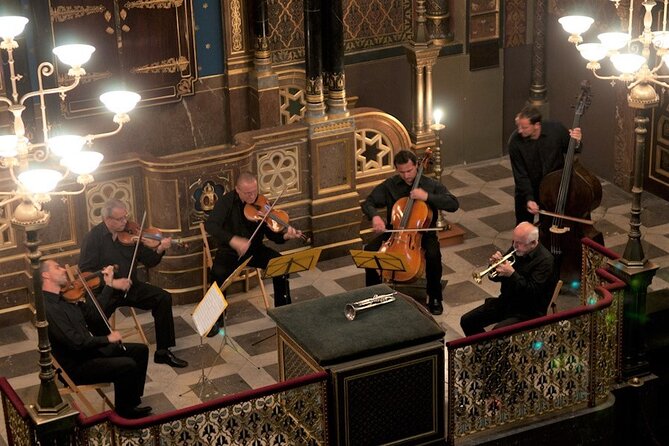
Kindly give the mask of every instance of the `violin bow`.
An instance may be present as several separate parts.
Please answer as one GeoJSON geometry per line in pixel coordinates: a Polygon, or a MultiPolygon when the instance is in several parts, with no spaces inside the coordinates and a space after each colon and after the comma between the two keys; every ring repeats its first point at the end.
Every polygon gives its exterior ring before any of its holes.
{"type": "MultiPolygon", "coordinates": [[[[128,279],[129,281],[131,276],[135,265],[139,247],[140,244],[146,217],[146,211],[144,211],[142,221],[140,226],[138,238],[135,246],[133,255],[130,267],[128,274],[128,279]]],[[[128,287],[125,291],[123,298],[126,299],[129,289],[128,287]]]]}
{"type": "MultiPolygon", "coordinates": [[[[86,281],[83,277],[78,267],[75,270],[75,272],[81,282],[83,287],[99,313],[110,333],[111,334],[113,330],[97,299],[91,289],[88,285],[86,281]]],[[[120,347],[125,351],[127,350],[121,341],[119,341],[120,347]]]]}
{"type": "MultiPolygon", "coordinates": [[[[262,225],[266,220],[268,216],[287,188],[287,184],[277,197],[273,202],[268,209],[263,212],[265,212],[263,217],[249,239],[248,241],[249,245],[258,232],[262,225]]],[[[242,257],[241,254],[238,259],[242,257]]]]}
{"type": "Polygon", "coordinates": [[[397,229],[387,229],[382,232],[386,233],[405,232],[422,232],[437,231],[441,231],[447,229],[443,227],[441,228],[419,228],[397,229]]]}

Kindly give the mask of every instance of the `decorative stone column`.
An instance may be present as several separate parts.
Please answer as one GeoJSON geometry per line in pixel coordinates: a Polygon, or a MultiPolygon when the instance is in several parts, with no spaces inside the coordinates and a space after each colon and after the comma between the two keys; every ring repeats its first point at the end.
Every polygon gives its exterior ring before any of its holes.
{"type": "Polygon", "coordinates": [[[326,119],[323,89],[322,60],[322,35],[321,0],[304,0],[305,55],[306,81],[306,92],[307,106],[305,116],[306,122],[319,122],[326,119]]]}
{"type": "Polygon", "coordinates": [[[324,33],[323,37],[324,59],[323,63],[324,73],[324,80],[326,84],[328,97],[327,102],[329,118],[344,117],[349,115],[346,106],[344,60],[344,38],[343,17],[342,0],[329,0],[322,16],[324,33]]]}
{"type": "Polygon", "coordinates": [[[250,74],[249,82],[251,99],[249,104],[252,127],[256,129],[280,125],[280,100],[278,76],[273,70],[268,38],[267,0],[253,0],[254,62],[254,69],[250,74]]]}
{"type": "Polygon", "coordinates": [[[546,116],[548,116],[548,108],[546,78],[546,24],[546,0],[536,0],[534,3],[534,22],[533,35],[532,58],[532,77],[528,102],[546,116]]]}
{"type": "Polygon", "coordinates": [[[426,14],[428,35],[433,44],[440,46],[444,46],[448,43],[453,41],[453,34],[449,27],[450,15],[447,0],[428,0],[427,5],[427,12],[426,14]]]}

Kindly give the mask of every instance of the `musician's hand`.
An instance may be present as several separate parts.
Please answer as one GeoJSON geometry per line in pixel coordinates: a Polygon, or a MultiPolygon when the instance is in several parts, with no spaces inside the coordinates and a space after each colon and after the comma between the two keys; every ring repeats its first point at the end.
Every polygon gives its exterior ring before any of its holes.
{"type": "Polygon", "coordinates": [[[420,188],[416,188],[416,189],[411,190],[409,196],[415,200],[426,201],[427,201],[428,195],[428,194],[424,189],[420,188]]]}
{"type": "Polygon", "coordinates": [[[114,274],[114,267],[110,265],[102,269],[103,278],[106,286],[112,287],[113,286],[114,274]]]}
{"type": "Polygon", "coordinates": [[[297,230],[292,226],[288,226],[287,230],[286,231],[283,236],[285,241],[286,240],[293,239],[301,237],[303,231],[297,230]]]}
{"type": "Polygon", "coordinates": [[[538,214],[540,209],[539,204],[534,201],[531,200],[527,202],[527,211],[534,215],[538,214]]]}
{"type": "Polygon", "coordinates": [[[122,341],[122,336],[120,332],[118,331],[112,331],[107,337],[108,341],[111,343],[117,343],[122,341]]]}
{"type": "Polygon", "coordinates": [[[120,278],[116,279],[113,279],[112,282],[111,286],[115,289],[123,291],[125,291],[129,290],[132,285],[132,281],[130,279],[126,278],[120,278]]]}
{"type": "Polygon", "coordinates": [[[571,129],[569,131],[570,137],[574,139],[579,142],[581,141],[582,137],[582,133],[580,128],[578,126],[577,128],[571,129]]]}
{"type": "Polygon", "coordinates": [[[503,256],[500,251],[496,251],[490,258],[489,260],[489,264],[491,265],[496,262],[497,262],[502,259],[503,256]]]}
{"type": "Polygon", "coordinates": [[[506,261],[499,265],[496,269],[498,276],[505,277],[510,277],[515,271],[515,270],[510,262],[506,261]]]}
{"type": "Polygon", "coordinates": [[[386,229],[386,225],[382,218],[377,215],[372,218],[372,228],[375,233],[380,233],[385,231],[386,229]]]}
{"type": "Polygon", "coordinates": [[[156,253],[160,254],[165,251],[170,247],[171,247],[172,238],[170,237],[166,237],[161,239],[160,243],[156,249],[156,253]]]}
{"type": "Polygon", "coordinates": [[[229,244],[237,253],[240,257],[244,255],[247,251],[250,245],[250,241],[246,238],[238,236],[233,236],[230,241],[229,244]]]}

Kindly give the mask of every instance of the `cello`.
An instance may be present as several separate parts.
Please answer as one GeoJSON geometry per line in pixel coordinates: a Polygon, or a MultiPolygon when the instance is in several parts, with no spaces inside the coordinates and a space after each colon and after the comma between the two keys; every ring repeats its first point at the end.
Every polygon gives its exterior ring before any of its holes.
{"type": "MultiPolygon", "coordinates": [[[[398,231],[392,233],[391,237],[382,245],[378,252],[396,255],[405,261],[406,271],[382,271],[382,279],[387,282],[412,282],[418,279],[423,273],[425,269],[425,258],[421,243],[422,234],[420,229],[429,227],[432,220],[432,210],[425,202],[409,197],[399,198],[392,207],[391,216],[392,227],[398,231]]],[[[423,171],[431,156],[431,151],[428,147],[421,162],[412,186],[412,191],[418,187],[423,171]]]]}
{"type": "MultiPolygon", "coordinates": [[[[569,216],[589,220],[591,211],[600,205],[602,197],[602,187],[598,178],[585,169],[575,158],[576,140],[571,137],[565,158],[564,167],[546,175],[540,185],[540,201],[546,209],[557,215],[553,217],[540,216],[540,237],[542,244],[548,248],[554,256],[560,269],[560,278],[567,283],[579,282],[581,274],[581,238],[588,237],[603,245],[603,235],[590,224],[576,222],[559,216],[569,216]]],[[[590,102],[590,86],[588,81],[583,81],[577,103],[572,128],[580,127],[580,120],[590,102]]]]}

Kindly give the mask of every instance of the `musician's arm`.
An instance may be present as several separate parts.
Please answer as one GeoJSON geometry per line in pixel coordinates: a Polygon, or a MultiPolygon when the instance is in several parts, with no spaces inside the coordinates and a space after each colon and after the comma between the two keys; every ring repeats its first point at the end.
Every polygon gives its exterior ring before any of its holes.
{"type": "MultiPolygon", "coordinates": [[[[85,326],[82,326],[83,314],[81,320],[72,319],[68,313],[64,311],[47,311],[49,326],[49,335],[53,341],[68,348],[73,351],[84,351],[109,344],[109,342],[106,336],[94,336],[89,333],[85,326]]],[[[60,304],[63,305],[73,305],[72,311],[81,311],[77,308],[73,306],[76,304],[60,304]]]]}
{"type": "MultiPolygon", "coordinates": [[[[384,182],[376,186],[361,205],[362,211],[370,221],[376,216],[378,216],[378,208],[389,207],[388,199],[388,195],[385,190],[385,182],[384,182]]],[[[389,204],[392,206],[393,202],[389,204]]]]}
{"type": "Polygon", "coordinates": [[[515,271],[509,278],[513,286],[513,293],[514,299],[518,299],[522,301],[523,305],[527,307],[534,307],[539,306],[545,296],[547,286],[554,277],[553,273],[554,261],[552,256],[549,254],[545,256],[538,256],[532,263],[528,269],[528,272],[523,274],[515,271]]]}
{"type": "Polygon", "coordinates": [[[84,238],[80,249],[79,268],[82,272],[91,272],[99,270],[101,265],[99,265],[100,253],[101,248],[100,247],[101,241],[98,235],[97,227],[94,227],[84,238]]]}
{"type": "Polygon", "coordinates": [[[509,154],[515,186],[516,190],[525,203],[529,201],[536,201],[537,197],[534,197],[533,189],[527,168],[519,146],[514,141],[514,139],[512,135],[508,146],[509,154]]]}
{"type": "Polygon", "coordinates": [[[456,197],[451,193],[448,190],[443,184],[435,181],[434,189],[428,192],[427,203],[437,209],[449,212],[453,212],[457,211],[459,207],[459,203],[456,197]]]}
{"type": "Polygon", "coordinates": [[[154,267],[159,264],[163,257],[166,251],[159,253],[155,250],[147,247],[142,244],[140,244],[137,255],[137,260],[143,264],[148,268],[154,267]]]}
{"type": "Polygon", "coordinates": [[[222,245],[230,246],[230,241],[235,234],[229,231],[226,226],[226,223],[230,216],[232,209],[234,193],[229,193],[224,195],[217,201],[206,222],[205,223],[205,228],[208,234],[212,236],[222,245]]]}

